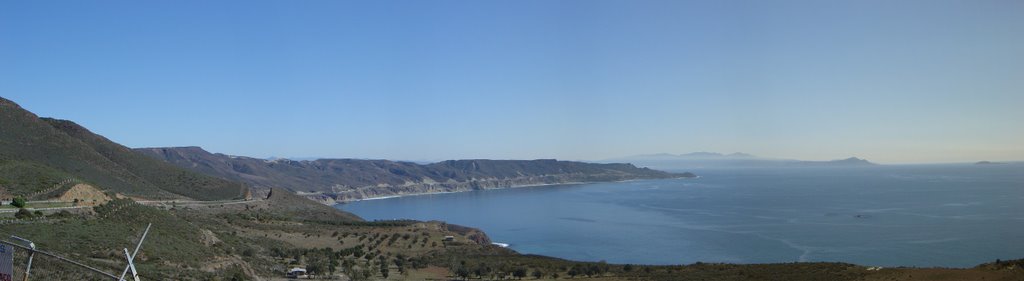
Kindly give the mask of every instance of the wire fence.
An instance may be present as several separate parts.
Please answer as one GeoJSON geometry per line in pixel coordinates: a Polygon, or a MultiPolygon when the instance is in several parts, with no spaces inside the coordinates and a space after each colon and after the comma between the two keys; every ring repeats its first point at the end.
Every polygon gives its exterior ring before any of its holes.
{"type": "Polygon", "coordinates": [[[31,193],[24,198],[31,199],[40,199],[39,197],[46,194],[51,193],[68,185],[74,183],[81,183],[81,181],[75,178],[68,178],[61,181],[48,188],[31,193]]]}
{"type": "MultiPolygon", "coordinates": [[[[72,261],[54,257],[52,253],[41,251],[37,251],[32,257],[28,280],[115,280],[111,276],[95,271],[98,270],[111,274],[119,274],[124,267],[124,264],[117,264],[106,260],[86,258],[79,258],[72,261]],[[96,270],[90,270],[81,265],[91,267],[96,270]]],[[[8,247],[14,248],[13,263],[13,275],[11,280],[18,281],[25,280],[26,269],[29,263],[30,250],[26,249],[22,245],[6,241],[0,241],[1,244],[22,246],[23,247],[8,247]]]]}

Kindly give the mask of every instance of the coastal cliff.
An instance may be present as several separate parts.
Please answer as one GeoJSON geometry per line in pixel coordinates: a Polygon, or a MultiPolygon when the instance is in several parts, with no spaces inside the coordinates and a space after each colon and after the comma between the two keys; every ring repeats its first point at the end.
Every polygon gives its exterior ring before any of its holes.
{"type": "MultiPolygon", "coordinates": [[[[584,183],[591,182],[610,182],[636,179],[619,175],[597,175],[561,174],[557,175],[504,178],[474,179],[462,182],[453,181],[441,183],[431,182],[432,183],[423,182],[411,183],[395,186],[385,184],[374,186],[368,186],[346,189],[342,191],[325,193],[324,192],[298,193],[312,199],[327,204],[357,200],[408,195],[460,192],[479,190],[497,189],[562,184],[584,183]]],[[[687,173],[676,176],[682,178],[695,176],[687,173]]]]}
{"type": "Polygon", "coordinates": [[[339,159],[326,159],[299,161],[284,159],[271,160],[211,153],[197,147],[178,147],[174,148],[141,148],[136,151],[190,170],[230,180],[244,182],[257,189],[285,188],[326,204],[363,199],[407,195],[452,192],[556,184],[693,177],[691,173],[674,174],[622,163],[600,164],[549,159],[529,160],[450,160],[427,164],[385,160],[339,159]]]}

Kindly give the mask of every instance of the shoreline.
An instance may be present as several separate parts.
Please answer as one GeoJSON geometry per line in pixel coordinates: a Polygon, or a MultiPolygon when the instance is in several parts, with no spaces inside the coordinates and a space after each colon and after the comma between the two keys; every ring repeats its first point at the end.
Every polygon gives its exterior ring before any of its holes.
{"type": "MultiPolygon", "coordinates": [[[[478,189],[459,191],[450,191],[434,192],[401,194],[364,198],[349,200],[337,200],[328,205],[334,206],[351,202],[391,199],[395,198],[416,196],[442,194],[456,193],[476,191],[487,190],[494,190],[520,188],[537,187],[561,185],[578,185],[604,183],[619,183],[646,180],[660,180],[683,179],[699,179],[701,176],[695,176],[693,177],[677,177],[658,179],[632,179],[616,181],[579,182],[551,183],[538,184],[516,185],[508,187],[487,189],[478,189]]],[[[303,196],[312,195],[324,195],[314,193],[312,194],[299,194],[303,196]]]]}
{"type": "MultiPolygon", "coordinates": [[[[560,185],[576,185],[592,183],[607,183],[605,182],[566,182],[568,183],[542,184],[519,185],[501,188],[485,189],[481,189],[458,191],[427,192],[423,193],[413,193],[372,197],[349,200],[337,200],[333,205],[343,204],[351,202],[391,199],[397,198],[430,195],[458,193],[487,190],[495,190],[519,188],[536,187],[560,185]]],[[[622,183],[626,181],[618,181],[622,183]]]]}

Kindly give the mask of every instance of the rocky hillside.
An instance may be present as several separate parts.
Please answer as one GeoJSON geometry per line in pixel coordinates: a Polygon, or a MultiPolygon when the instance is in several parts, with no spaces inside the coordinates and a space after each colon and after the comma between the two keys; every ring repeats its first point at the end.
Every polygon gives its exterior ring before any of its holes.
{"type": "Polygon", "coordinates": [[[692,173],[674,174],[643,168],[638,168],[630,164],[603,164],[550,160],[451,160],[428,164],[384,160],[324,159],[309,161],[296,161],[284,159],[270,160],[211,153],[197,147],[178,147],[174,148],[141,148],[136,150],[152,157],[205,174],[247,183],[254,188],[280,187],[299,192],[310,193],[324,201],[348,200],[398,195],[503,188],[530,185],[582,182],[594,182],[681,177],[693,177],[692,173]]]}
{"type": "Polygon", "coordinates": [[[0,97],[0,193],[6,196],[30,194],[43,191],[69,179],[75,179],[104,190],[141,198],[158,199],[189,198],[203,200],[211,200],[241,198],[247,195],[248,189],[242,184],[193,172],[144,156],[94,133],[70,121],[45,118],[41,118],[10,101],[0,97]]]}

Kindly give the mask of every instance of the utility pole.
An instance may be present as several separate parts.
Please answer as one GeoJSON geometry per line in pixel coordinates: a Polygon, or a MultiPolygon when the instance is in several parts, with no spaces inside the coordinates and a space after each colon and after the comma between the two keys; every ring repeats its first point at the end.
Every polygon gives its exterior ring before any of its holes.
{"type": "Polygon", "coordinates": [[[30,249],[29,252],[28,260],[23,281],[28,281],[29,276],[33,258],[36,251],[36,246],[32,241],[12,235],[11,238],[21,241],[27,244],[27,249],[30,249]]]}

